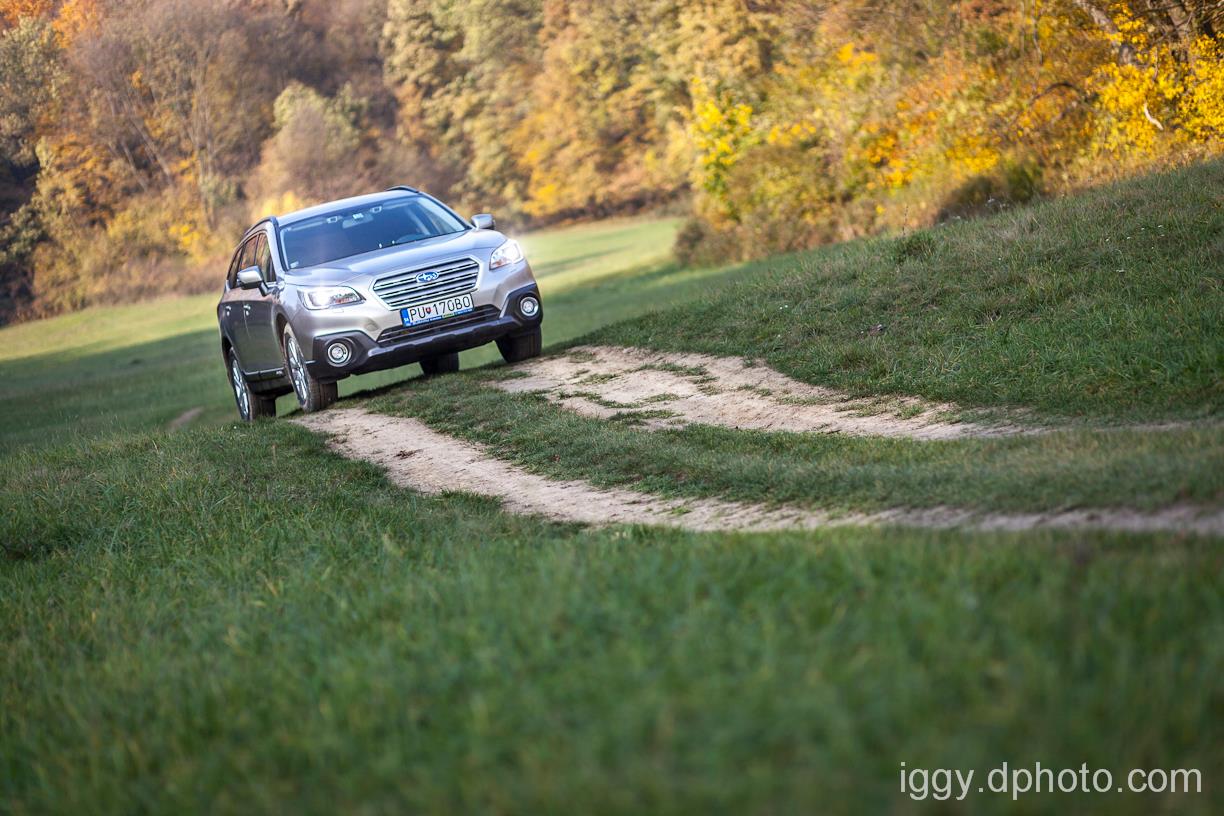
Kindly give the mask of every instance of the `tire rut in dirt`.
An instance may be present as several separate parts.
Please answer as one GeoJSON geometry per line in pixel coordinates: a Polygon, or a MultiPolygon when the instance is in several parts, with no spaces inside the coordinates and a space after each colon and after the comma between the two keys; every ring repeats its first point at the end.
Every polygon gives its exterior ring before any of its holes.
{"type": "Polygon", "coordinates": [[[738,358],[689,353],[666,353],[637,348],[586,346],[516,365],[513,376],[493,383],[509,393],[541,393],[557,404],[581,414],[598,418],[636,418],[648,429],[677,428],[692,423],[740,429],[889,436],[931,440],[1015,435],[1034,431],[1017,425],[956,422],[951,418],[961,411],[957,406],[928,402],[911,397],[857,398],[840,391],[797,381],[767,366],[738,358]]]}
{"type": "Polygon", "coordinates": [[[395,484],[425,493],[466,492],[500,499],[506,511],[563,521],[595,525],[636,524],[675,527],[698,531],[748,531],[799,530],[851,525],[1006,531],[1050,529],[1196,533],[1211,536],[1224,536],[1224,512],[1183,505],[1150,512],[1119,508],[1005,514],[946,507],[920,509],[900,508],[868,513],[838,514],[802,508],[770,506],[708,499],[670,499],[625,489],[602,488],[581,480],[553,480],[494,457],[481,446],[438,433],[419,420],[371,413],[352,407],[310,415],[294,420],[304,427],[329,436],[329,445],[341,455],[381,466],[395,484]]]}

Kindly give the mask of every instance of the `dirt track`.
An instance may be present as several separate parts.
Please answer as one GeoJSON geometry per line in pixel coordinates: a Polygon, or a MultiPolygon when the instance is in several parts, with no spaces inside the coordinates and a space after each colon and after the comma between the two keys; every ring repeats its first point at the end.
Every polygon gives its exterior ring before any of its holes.
{"type": "Polygon", "coordinates": [[[584,415],[606,419],[618,414],[638,418],[646,428],[672,428],[694,423],[741,429],[852,434],[934,439],[1011,435],[1028,431],[1012,425],[984,425],[951,421],[958,407],[908,398],[877,400],[854,398],[835,390],[799,382],[763,364],[752,365],[742,359],[690,353],[663,353],[644,349],[588,346],[516,365],[513,375],[494,384],[510,393],[542,393],[557,404],[584,415]]]}
{"type": "Polygon", "coordinates": [[[604,489],[581,480],[552,480],[496,458],[479,446],[438,433],[418,420],[374,414],[361,409],[335,409],[297,419],[302,426],[328,435],[331,448],[346,456],[380,465],[395,483],[426,493],[467,492],[498,498],[509,512],[537,515],[560,521],[593,524],[649,524],[700,530],[752,531],[815,528],[845,525],[892,525],[935,529],[1018,530],[1045,528],[1142,532],[1189,532],[1217,536],[1224,535],[1224,509],[1202,514],[1197,508],[1183,506],[1147,513],[1126,509],[1079,510],[1018,514],[978,513],[954,508],[896,509],[868,514],[833,515],[816,511],[710,500],[667,499],[622,489],[604,489]]]}

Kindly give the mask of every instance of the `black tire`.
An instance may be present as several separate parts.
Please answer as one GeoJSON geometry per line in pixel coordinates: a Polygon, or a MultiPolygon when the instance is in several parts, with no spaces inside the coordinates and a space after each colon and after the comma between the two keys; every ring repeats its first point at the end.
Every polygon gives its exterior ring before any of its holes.
{"type": "Polygon", "coordinates": [[[288,375],[301,410],[305,413],[312,413],[325,409],[334,403],[338,396],[338,387],[336,382],[322,383],[313,376],[306,365],[304,356],[290,326],[286,324],[282,337],[282,347],[288,375]]]}
{"type": "Polygon", "coordinates": [[[460,367],[459,352],[452,352],[420,360],[421,369],[425,376],[433,376],[446,373],[453,373],[458,371],[460,367]]]}
{"type": "Polygon", "coordinates": [[[508,363],[514,363],[539,356],[542,348],[542,331],[538,327],[528,333],[519,335],[505,336],[496,340],[497,346],[504,360],[508,363]]]}
{"type": "Polygon", "coordinates": [[[230,383],[233,390],[240,419],[245,422],[252,422],[260,418],[276,416],[276,398],[258,394],[252,390],[243,373],[237,356],[232,351],[227,355],[230,383]]]}

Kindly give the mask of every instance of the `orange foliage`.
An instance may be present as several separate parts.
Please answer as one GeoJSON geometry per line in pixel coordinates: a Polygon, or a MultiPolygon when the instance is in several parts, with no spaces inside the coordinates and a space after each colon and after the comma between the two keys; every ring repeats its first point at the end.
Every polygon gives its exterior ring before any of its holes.
{"type": "Polygon", "coordinates": [[[56,4],[56,0],[0,0],[0,28],[13,26],[17,24],[20,19],[26,17],[45,17],[50,15],[56,4]]]}
{"type": "Polygon", "coordinates": [[[70,44],[83,34],[95,30],[101,22],[102,12],[98,0],[65,0],[60,8],[53,25],[54,29],[66,43],[70,44]]]}

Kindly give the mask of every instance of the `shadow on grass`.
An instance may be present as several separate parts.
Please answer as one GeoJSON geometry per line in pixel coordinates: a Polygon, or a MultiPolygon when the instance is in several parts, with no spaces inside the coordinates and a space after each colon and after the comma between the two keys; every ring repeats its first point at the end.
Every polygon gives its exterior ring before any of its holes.
{"type": "Polygon", "coordinates": [[[232,400],[220,359],[216,329],[185,332],[149,342],[90,354],[66,356],[54,352],[0,364],[0,450],[20,445],[60,441],[65,437],[96,436],[118,431],[159,428],[190,409],[202,408],[198,422],[218,421],[232,400]]]}

